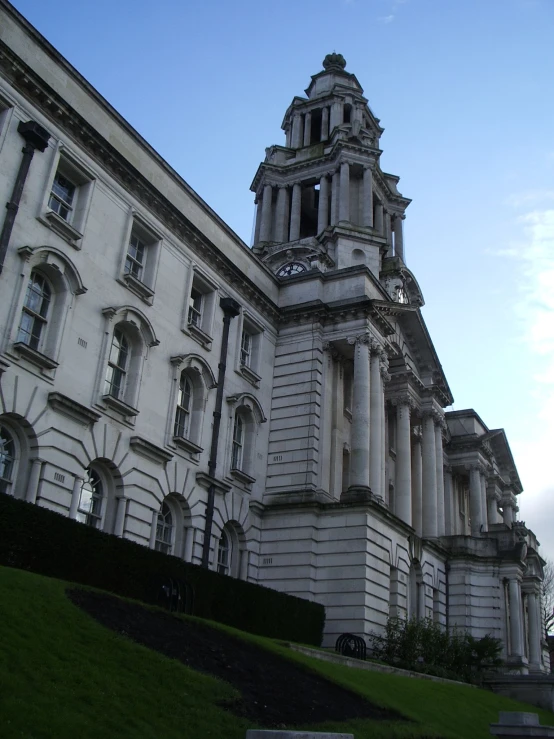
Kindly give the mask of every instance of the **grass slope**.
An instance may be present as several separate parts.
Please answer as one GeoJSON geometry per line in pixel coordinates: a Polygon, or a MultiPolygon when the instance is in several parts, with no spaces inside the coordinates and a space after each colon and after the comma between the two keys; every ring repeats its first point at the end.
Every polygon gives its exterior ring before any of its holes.
{"type": "MultiPolygon", "coordinates": [[[[0,733],[3,738],[76,737],[86,739],[94,737],[189,739],[244,739],[248,723],[220,709],[217,704],[236,695],[230,685],[196,672],[103,628],[72,604],[64,597],[65,583],[25,572],[0,567],[0,733]]],[[[294,653],[275,642],[226,628],[226,630],[299,662],[360,693],[376,704],[397,709],[417,723],[408,724],[359,721],[321,725],[313,728],[331,731],[352,731],[357,739],[399,738],[437,736],[446,739],[489,739],[488,724],[497,720],[499,710],[538,710],[484,691],[352,669],[327,663],[294,653]]],[[[542,724],[554,724],[554,714],[540,711],[542,724]]]]}

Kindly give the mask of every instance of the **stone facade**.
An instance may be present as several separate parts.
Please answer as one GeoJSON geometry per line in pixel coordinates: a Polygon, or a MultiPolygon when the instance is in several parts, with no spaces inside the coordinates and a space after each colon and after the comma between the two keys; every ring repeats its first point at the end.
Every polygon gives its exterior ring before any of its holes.
{"type": "Polygon", "coordinates": [[[324,603],[327,612],[326,645],[344,631],[366,634],[382,628],[389,615],[429,617],[443,624],[501,638],[513,671],[546,671],[548,664],[540,620],[541,561],[535,537],[516,516],[521,485],[503,430],[489,430],[473,410],[445,412],[453,398],[422,317],[423,295],[404,258],[403,227],[408,200],[398,190],[399,177],[381,171],[379,141],[383,130],[341,55],[329,54],[302,97],[295,97],[284,118],[285,146],[271,146],[252,183],[257,205],[255,243],[249,249],[172,169],[5,0],[0,0],[0,201],[9,202],[0,236],[0,342],[1,490],[107,531],[226,573],[324,603]]]}

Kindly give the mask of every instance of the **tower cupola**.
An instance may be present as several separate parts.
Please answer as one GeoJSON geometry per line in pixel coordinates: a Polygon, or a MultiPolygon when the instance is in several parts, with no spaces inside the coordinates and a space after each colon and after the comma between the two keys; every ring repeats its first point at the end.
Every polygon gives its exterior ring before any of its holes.
{"type": "Polygon", "coordinates": [[[379,142],[383,129],[369,107],[362,88],[355,75],[346,71],[346,59],[335,52],[324,57],[322,70],[313,76],[303,98],[296,95],[285,113],[282,125],[285,135],[285,145],[273,145],[266,150],[265,160],[259,167],[251,187],[256,196],[257,207],[254,249],[277,274],[286,275],[316,268],[323,271],[365,264],[378,278],[385,258],[395,257],[404,263],[403,228],[404,212],[410,202],[396,189],[399,178],[381,171],[379,142]]]}

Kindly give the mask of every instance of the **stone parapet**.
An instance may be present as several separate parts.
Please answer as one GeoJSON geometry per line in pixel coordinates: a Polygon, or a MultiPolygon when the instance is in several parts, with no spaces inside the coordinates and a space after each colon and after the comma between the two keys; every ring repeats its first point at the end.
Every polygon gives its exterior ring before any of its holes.
{"type": "Polygon", "coordinates": [[[528,703],[543,709],[554,712],[554,675],[501,675],[487,681],[486,686],[493,690],[493,692],[524,702],[528,703]]]}

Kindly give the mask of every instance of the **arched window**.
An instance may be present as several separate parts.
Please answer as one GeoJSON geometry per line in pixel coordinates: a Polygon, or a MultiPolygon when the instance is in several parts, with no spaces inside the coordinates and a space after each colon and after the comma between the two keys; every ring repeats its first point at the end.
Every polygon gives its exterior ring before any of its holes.
{"type": "Polygon", "coordinates": [[[171,554],[173,547],[175,529],[173,516],[170,507],[164,501],[158,514],[156,532],[155,549],[166,554],[171,554]]]}
{"type": "Polygon", "coordinates": [[[232,469],[239,470],[243,470],[243,460],[245,423],[241,415],[238,412],[235,416],[233,431],[232,454],[232,460],[231,465],[232,469]]]}
{"type": "Polygon", "coordinates": [[[224,529],[219,540],[217,560],[217,572],[221,574],[230,575],[232,550],[230,537],[224,529]]]}
{"type": "Polygon", "coordinates": [[[87,471],[87,477],[84,481],[81,487],[80,496],[76,520],[99,529],[102,527],[102,521],[105,493],[104,486],[101,478],[97,471],[89,468],[87,471]]]}
{"type": "Polygon", "coordinates": [[[14,439],[8,430],[4,426],[0,426],[0,492],[10,494],[14,476],[14,472],[16,452],[14,439]]]}
{"type": "Polygon", "coordinates": [[[192,383],[184,370],[180,375],[179,388],[177,395],[177,402],[175,415],[174,432],[174,436],[186,439],[189,438],[191,426],[191,415],[193,403],[193,392],[192,383]]]}
{"type": "Polygon", "coordinates": [[[116,399],[123,399],[125,391],[128,369],[130,351],[130,347],[128,339],[120,328],[116,327],[114,330],[107,368],[104,394],[116,399]]]}
{"type": "Polygon", "coordinates": [[[33,349],[39,351],[44,341],[52,295],[52,289],[48,281],[41,275],[33,270],[28,283],[16,342],[21,342],[33,349]]]}

